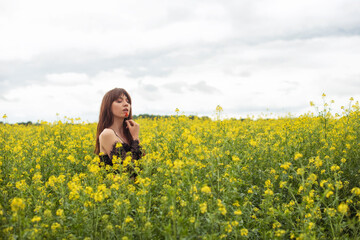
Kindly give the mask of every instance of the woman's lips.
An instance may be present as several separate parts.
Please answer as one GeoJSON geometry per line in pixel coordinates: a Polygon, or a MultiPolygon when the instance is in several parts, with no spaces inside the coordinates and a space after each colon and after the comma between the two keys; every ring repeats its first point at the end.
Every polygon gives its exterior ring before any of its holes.
{"type": "Polygon", "coordinates": [[[129,110],[126,108],[124,109],[123,110],[123,111],[125,115],[125,117],[128,117],[129,113],[128,114],[129,110]]]}

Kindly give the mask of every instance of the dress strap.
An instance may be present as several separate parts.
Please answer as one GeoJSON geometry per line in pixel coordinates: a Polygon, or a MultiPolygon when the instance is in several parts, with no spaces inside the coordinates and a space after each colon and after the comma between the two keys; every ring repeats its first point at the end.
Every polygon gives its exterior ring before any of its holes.
{"type": "Polygon", "coordinates": [[[114,132],[114,133],[121,141],[121,143],[124,143],[126,141],[122,141],[124,140],[117,134],[115,130],[111,128],[114,132]]]}

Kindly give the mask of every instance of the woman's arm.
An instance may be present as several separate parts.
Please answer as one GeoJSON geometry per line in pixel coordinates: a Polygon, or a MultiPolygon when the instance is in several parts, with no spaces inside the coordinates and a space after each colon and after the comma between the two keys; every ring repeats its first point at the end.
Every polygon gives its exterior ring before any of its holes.
{"type": "Polygon", "coordinates": [[[139,136],[140,128],[139,124],[132,120],[126,120],[127,127],[131,135],[134,140],[138,140],[139,142],[139,136]]]}

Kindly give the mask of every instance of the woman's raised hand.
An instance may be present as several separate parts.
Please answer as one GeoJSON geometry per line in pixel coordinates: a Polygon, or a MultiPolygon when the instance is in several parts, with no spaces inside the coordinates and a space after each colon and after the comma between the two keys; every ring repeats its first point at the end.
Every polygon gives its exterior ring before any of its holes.
{"type": "Polygon", "coordinates": [[[134,140],[139,140],[139,134],[140,128],[139,124],[132,120],[125,120],[126,123],[131,135],[134,140]]]}

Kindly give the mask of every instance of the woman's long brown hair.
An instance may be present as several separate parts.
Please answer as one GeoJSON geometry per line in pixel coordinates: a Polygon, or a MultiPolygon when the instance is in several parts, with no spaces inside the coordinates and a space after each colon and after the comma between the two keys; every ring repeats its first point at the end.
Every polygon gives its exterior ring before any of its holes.
{"type": "Polygon", "coordinates": [[[113,102],[123,95],[125,95],[129,101],[130,105],[130,109],[128,117],[124,120],[123,125],[123,131],[125,135],[126,139],[129,143],[133,140],[131,135],[129,131],[126,127],[127,126],[125,122],[125,120],[133,119],[132,118],[132,107],[131,103],[132,103],[130,96],[125,89],[121,88],[114,88],[106,93],[103,98],[100,109],[99,119],[97,127],[96,140],[96,144],[94,153],[98,155],[100,153],[100,149],[99,136],[104,129],[109,127],[113,124],[114,118],[113,114],[111,111],[111,106],[113,102]]]}

